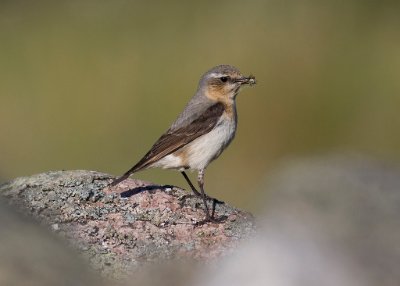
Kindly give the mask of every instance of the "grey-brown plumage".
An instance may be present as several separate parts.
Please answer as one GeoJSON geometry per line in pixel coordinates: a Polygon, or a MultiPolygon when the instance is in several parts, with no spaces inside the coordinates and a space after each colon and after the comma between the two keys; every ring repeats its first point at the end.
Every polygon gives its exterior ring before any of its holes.
{"type": "Polygon", "coordinates": [[[206,196],[203,189],[203,183],[204,171],[210,162],[217,158],[233,139],[236,131],[237,120],[235,98],[243,84],[255,84],[255,78],[251,76],[247,77],[242,76],[238,69],[229,65],[221,65],[211,69],[201,77],[196,93],[189,102],[173,124],[156,142],[143,158],[123,175],[112,182],[112,187],[128,178],[131,174],[144,169],[157,167],[180,170],[195,194],[200,195],[183,170],[190,169],[199,171],[198,181],[202,196],[205,204],[207,219],[211,220],[206,201],[206,196]]]}
{"type": "MultiPolygon", "coordinates": [[[[152,147],[141,160],[122,176],[114,181],[111,185],[115,185],[129,177],[131,174],[149,167],[153,163],[170,154],[173,153],[197,138],[213,129],[224,110],[224,105],[220,103],[216,103],[209,107],[189,124],[185,125],[181,124],[181,126],[172,127],[158,139],[152,147]]],[[[181,166],[185,169],[189,168],[189,166],[181,166]]]]}

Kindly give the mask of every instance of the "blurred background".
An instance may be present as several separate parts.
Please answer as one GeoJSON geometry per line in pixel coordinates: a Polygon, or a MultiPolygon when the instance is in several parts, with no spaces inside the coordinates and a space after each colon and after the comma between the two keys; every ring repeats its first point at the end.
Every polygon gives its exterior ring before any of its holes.
{"type": "MultiPolygon", "coordinates": [[[[67,169],[89,169],[119,175],[136,163],[174,120],[195,91],[200,76],[211,67],[220,64],[233,64],[245,74],[254,74],[259,82],[254,88],[246,88],[238,97],[239,124],[236,139],[218,160],[211,164],[206,174],[206,192],[238,207],[257,212],[257,201],[267,174],[281,161],[294,157],[328,153],[356,152],[396,163],[400,158],[400,118],[398,112],[400,101],[400,1],[202,1],[197,3],[180,1],[43,1],[36,1],[0,1],[0,181],[50,170],[67,169]]],[[[187,188],[184,178],[174,171],[148,170],[133,177],[161,184],[173,184],[187,188]]]]}

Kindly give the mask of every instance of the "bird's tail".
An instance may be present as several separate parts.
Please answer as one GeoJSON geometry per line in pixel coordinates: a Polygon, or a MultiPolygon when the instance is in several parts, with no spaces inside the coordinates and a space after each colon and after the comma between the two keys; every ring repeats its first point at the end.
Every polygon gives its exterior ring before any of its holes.
{"type": "Polygon", "coordinates": [[[125,174],[120,177],[119,177],[115,179],[114,180],[110,185],[111,186],[113,186],[111,187],[115,186],[121,182],[127,179],[131,174],[132,173],[125,173],[125,174]]]}
{"type": "Polygon", "coordinates": [[[143,167],[139,164],[140,162],[134,166],[126,172],[121,176],[115,179],[110,185],[111,187],[115,186],[125,180],[129,178],[130,175],[134,173],[143,169],[143,167]]]}
{"type": "Polygon", "coordinates": [[[135,165],[121,176],[121,177],[115,179],[110,185],[110,186],[114,186],[127,179],[130,175],[134,173],[145,169],[149,167],[150,164],[151,166],[151,161],[148,160],[148,155],[149,157],[150,152],[149,152],[135,165]]]}

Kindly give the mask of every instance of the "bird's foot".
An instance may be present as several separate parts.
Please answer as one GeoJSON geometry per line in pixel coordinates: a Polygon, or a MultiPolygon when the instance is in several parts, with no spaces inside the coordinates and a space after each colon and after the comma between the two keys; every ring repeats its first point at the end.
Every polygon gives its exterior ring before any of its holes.
{"type": "MultiPolygon", "coordinates": [[[[223,204],[226,203],[215,198],[211,197],[207,195],[205,195],[206,200],[212,201],[214,205],[215,204],[223,204]]],[[[203,195],[197,191],[193,191],[193,193],[196,197],[203,198],[203,195]]]]}
{"type": "Polygon", "coordinates": [[[217,218],[208,214],[206,214],[206,216],[203,220],[198,222],[194,225],[199,226],[209,223],[213,223],[218,224],[225,222],[227,218],[227,216],[222,216],[217,218]]]}

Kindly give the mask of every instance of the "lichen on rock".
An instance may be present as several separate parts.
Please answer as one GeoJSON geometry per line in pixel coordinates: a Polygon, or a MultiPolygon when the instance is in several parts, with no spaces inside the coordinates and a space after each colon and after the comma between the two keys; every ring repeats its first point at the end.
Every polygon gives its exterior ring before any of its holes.
{"type": "Polygon", "coordinates": [[[113,176],[97,172],[79,170],[77,171],[55,171],[17,179],[0,186],[0,192],[13,205],[32,216],[69,241],[89,259],[93,267],[107,276],[116,277],[124,276],[134,268],[153,261],[173,259],[193,259],[199,261],[209,261],[222,256],[237,246],[239,242],[254,232],[254,220],[252,215],[224,204],[217,204],[214,216],[224,218],[223,223],[201,223],[204,218],[202,200],[184,190],[170,186],[160,186],[130,178],[116,187],[108,188],[113,176]]]}

